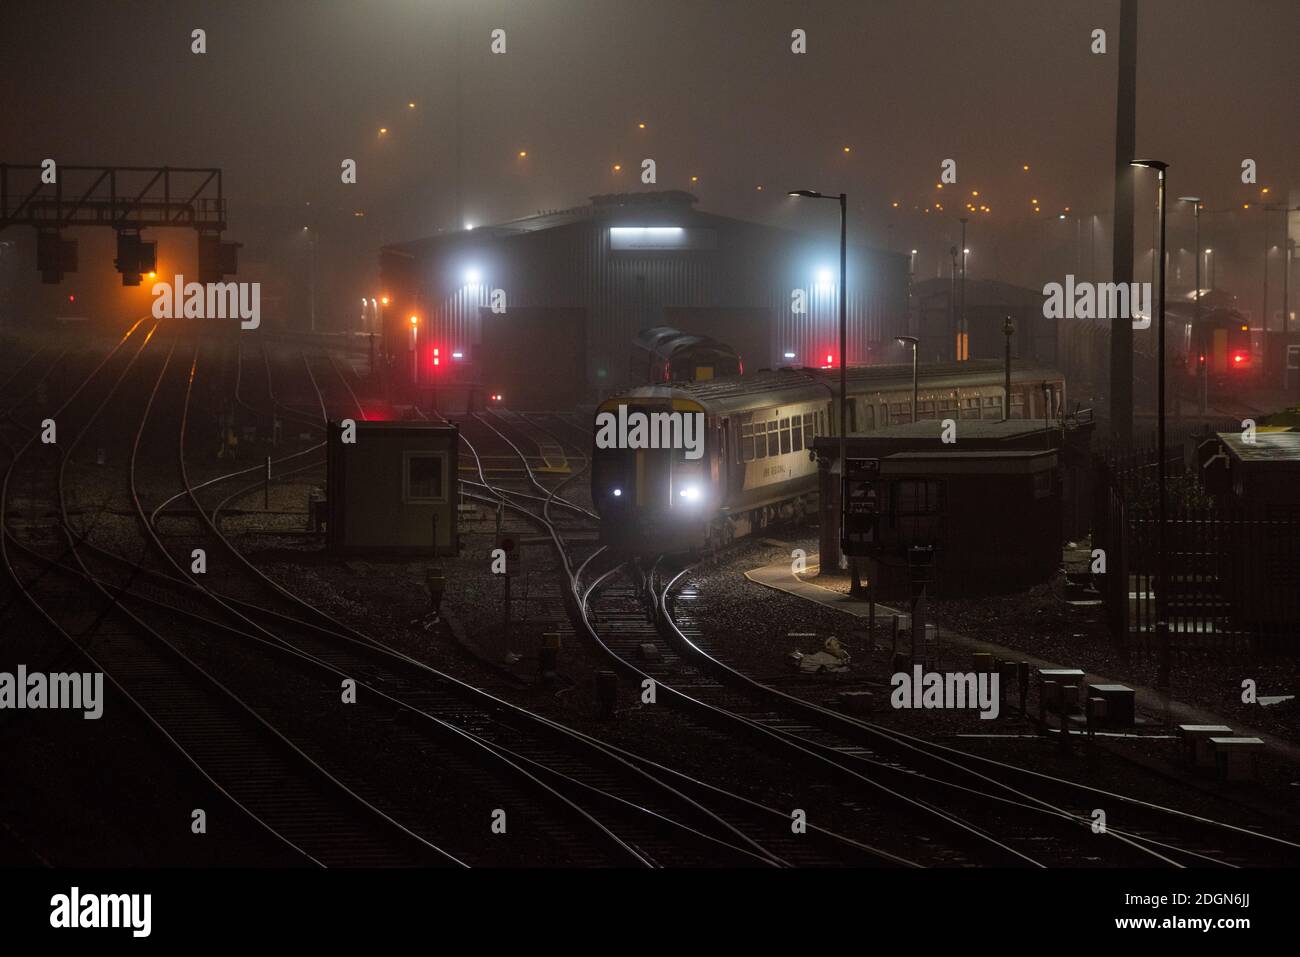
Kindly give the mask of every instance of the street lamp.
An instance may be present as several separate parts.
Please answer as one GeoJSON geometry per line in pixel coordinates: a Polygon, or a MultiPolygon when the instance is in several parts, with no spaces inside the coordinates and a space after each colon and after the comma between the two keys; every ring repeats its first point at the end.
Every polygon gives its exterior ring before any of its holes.
{"type": "Polygon", "coordinates": [[[1158,489],[1156,602],[1157,620],[1156,625],[1160,646],[1160,659],[1158,673],[1158,683],[1161,689],[1168,690],[1170,683],[1170,649],[1167,617],[1166,558],[1165,526],[1166,518],[1165,380],[1166,376],[1165,361],[1166,333],[1165,325],[1166,245],[1166,210],[1165,197],[1168,164],[1161,160],[1132,160],[1131,166],[1156,170],[1158,174],[1158,204],[1159,226],[1157,312],[1157,380],[1158,384],[1157,412],[1158,489]]]}
{"type": "Polygon", "coordinates": [[[1011,377],[1012,342],[1012,336],[1015,330],[1014,322],[1012,317],[1009,313],[1005,318],[1002,330],[1005,338],[1005,373],[1003,411],[1003,422],[1008,421],[1010,417],[1011,377]]]}
{"type": "Polygon", "coordinates": [[[896,341],[901,345],[906,346],[910,344],[912,348],[912,420],[914,424],[917,420],[918,386],[917,348],[919,341],[917,336],[906,335],[896,337],[896,341]]]}
{"type": "Polygon", "coordinates": [[[418,384],[419,375],[418,358],[418,331],[419,317],[413,313],[409,318],[411,334],[412,368],[412,384],[418,384]]]}
{"type": "Polygon", "coordinates": [[[965,302],[967,259],[969,251],[966,245],[966,227],[969,217],[960,217],[961,227],[962,225],[961,238],[962,257],[961,262],[961,283],[959,297],[959,318],[957,352],[957,360],[962,361],[966,360],[965,347],[967,336],[965,302]]]}
{"type": "MultiPolygon", "coordinates": [[[[1201,266],[1199,220],[1202,201],[1200,197],[1192,196],[1179,197],[1181,202],[1189,202],[1193,204],[1195,262],[1194,327],[1197,337],[1195,346],[1200,354],[1205,347],[1200,340],[1203,334],[1201,323],[1201,266]]],[[[1201,380],[1198,398],[1198,408],[1201,415],[1206,414],[1208,403],[1208,372],[1206,363],[1198,361],[1198,374],[1201,380]]]]}
{"type": "Polygon", "coordinates": [[[839,351],[840,379],[839,456],[842,476],[847,474],[846,456],[847,410],[847,320],[846,305],[847,195],[841,192],[838,196],[825,194],[812,190],[789,191],[791,197],[838,200],[840,208],[840,264],[839,287],[839,328],[840,338],[839,351]]]}

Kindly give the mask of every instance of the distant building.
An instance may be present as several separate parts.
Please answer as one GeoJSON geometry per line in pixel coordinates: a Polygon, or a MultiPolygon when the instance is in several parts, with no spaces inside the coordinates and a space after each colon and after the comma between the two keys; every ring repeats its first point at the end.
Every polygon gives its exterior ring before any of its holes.
{"type": "MultiPolygon", "coordinates": [[[[434,369],[431,350],[438,347],[440,359],[458,352],[477,378],[503,377],[516,384],[524,375],[545,376],[550,349],[535,329],[545,329],[548,309],[563,318],[581,312],[584,391],[593,395],[625,386],[632,340],[641,329],[668,324],[691,334],[712,336],[740,352],[746,371],[785,364],[819,366],[838,353],[838,234],[832,227],[821,238],[699,211],[690,193],[671,191],[593,197],[590,205],[384,247],[381,253],[381,281],[391,303],[383,311],[386,344],[396,369],[411,369],[409,317],[417,316],[420,376],[466,375],[442,362],[434,369]],[[500,357],[485,354],[489,324],[515,324],[519,315],[531,325],[528,367],[501,366],[500,357]],[[807,304],[800,313],[795,289],[807,304]]],[[[874,363],[905,329],[908,257],[850,245],[848,267],[849,364],[874,363]]],[[[560,321],[564,340],[553,345],[567,355],[575,337],[571,327],[560,321]]]]}
{"type": "MultiPolygon", "coordinates": [[[[1004,322],[1008,316],[1012,318],[1015,329],[1012,338],[1012,356],[1052,366],[1057,362],[1057,323],[1043,317],[1043,297],[1041,289],[1030,289],[992,280],[973,280],[968,277],[965,284],[965,312],[967,327],[967,359],[1002,358],[1005,352],[1004,322]]],[[[961,281],[959,273],[956,282],[949,278],[937,278],[914,283],[913,301],[917,319],[918,350],[922,361],[952,361],[956,359],[957,337],[956,317],[961,299],[961,281]]]]}

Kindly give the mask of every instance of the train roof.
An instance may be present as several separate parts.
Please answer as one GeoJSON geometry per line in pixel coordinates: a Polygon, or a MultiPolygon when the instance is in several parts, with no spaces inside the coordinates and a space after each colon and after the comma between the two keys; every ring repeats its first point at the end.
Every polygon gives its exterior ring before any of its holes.
{"type": "MultiPolygon", "coordinates": [[[[741,409],[760,404],[779,392],[783,402],[837,395],[839,387],[839,370],[806,368],[765,370],[739,377],[729,377],[665,386],[638,388],[611,398],[666,397],[695,400],[723,411],[741,409]]],[[[921,388],[930,389],[987,383],[1000,384],[1006,368],[999,360],[971,360],[960,363],[924,364],[918,368],[918,380],[921,388]]],[[[912,380],[912,368],[910,364],[851,367],[846,371],[850,393],[909,387],[912,380]]],[[[1035,364],[1012,362],[1012,381],[1061,376],[1057,370],[1035,364]]]]}

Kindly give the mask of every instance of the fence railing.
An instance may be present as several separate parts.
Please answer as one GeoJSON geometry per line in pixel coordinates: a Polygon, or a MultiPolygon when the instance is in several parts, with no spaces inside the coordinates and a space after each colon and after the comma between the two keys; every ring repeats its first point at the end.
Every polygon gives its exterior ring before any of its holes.
{"type": "MultiPolygon", "coordinates": [[[[1194,504],[1195,500],[1207,501],[1180,460],[1167,462],[1165,542],[1165,598],[1167,622],[1175,649],[1248,653],[1293,652],[1300,648],[1300,508],[1252,508],[1194,504]]],[[[1159,532],[1155,499],[1157,493],[1155,457],[1139,455],[1099,464],[1094,519],[1094,546],[1106,552],[1106,574],[1101,590],[1112,635],[1127,648],[1137,652],[1156,651],[1159,532]]]]}

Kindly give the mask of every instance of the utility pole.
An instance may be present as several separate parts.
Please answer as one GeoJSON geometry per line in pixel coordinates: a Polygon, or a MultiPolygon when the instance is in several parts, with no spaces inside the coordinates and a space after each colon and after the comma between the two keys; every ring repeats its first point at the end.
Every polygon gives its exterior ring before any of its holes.
{"type": "Polygon", "coordinates": [[[967,357],[967,335],[965,305],[966,273],[967,259],[966,233],[967,217],[961,217],[961,282],[959,300],[958,361],[964,361],[967,357]]]}
{"type": "MultiPolygon", "coordinates": [[[[1116,110],[1114,216],[1112,282],[1127,284],[1133,282],[1134,172],[1129,163],[1136,154],[1137,0],[1120,0],[1120,18],[1118,42],[1118,76],[1116,110]]],[[[1121,447],[1131,446],[1133,427],[1133,339],[1131,314],[1112,318],[1110,342],[1110,411],[1112,440],[1121,447]]]]}

